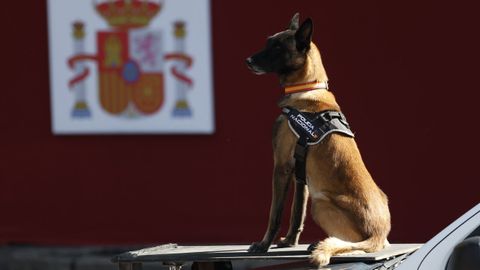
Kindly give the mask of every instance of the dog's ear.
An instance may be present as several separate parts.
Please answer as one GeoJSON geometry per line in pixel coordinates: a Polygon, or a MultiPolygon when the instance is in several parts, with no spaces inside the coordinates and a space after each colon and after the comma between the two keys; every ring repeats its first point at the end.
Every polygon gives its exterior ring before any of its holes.
{"type": "Polygon", "coordinates": [[[296,32],[295,35],[296,45],[298,50],[304,52],[309,50],[310,48],[310,44],[312,39],[313,27],[313,21],[309,18],[307,18],[302,24],[296,32]]]}
{"type": "Polygon", "coordinates": [[[288,29],[290,30],[294,30],[294,31],[298,30],[299,26],[299,13],[297,13],[299,12],[295,13],[290,22],[288,29]]]}

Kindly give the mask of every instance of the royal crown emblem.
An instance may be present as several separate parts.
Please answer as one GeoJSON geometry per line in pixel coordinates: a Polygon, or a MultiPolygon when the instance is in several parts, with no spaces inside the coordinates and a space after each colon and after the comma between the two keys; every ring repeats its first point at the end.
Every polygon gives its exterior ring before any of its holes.
{"type": "Polygon", "coordinates": [[[99,15],[101,15],[108,23],[112,28],[128,29],[148,26],[150,22],[160,11],[162,7],[162,2],[140,1],[122,1],[119,0],[115,1],[110,1],[96,4],[96,9],[99,15]]]}
{"type": "Polygon", "coordinates": [[[89,77],[90,69],[86,62],[93,61],[97,64],[98,100],[103,110],[110,115],[120,117],[135,119],[149,116],[155,114],[161,110],[165,100],[165,68],[167,60],[174,62],[171,66],[169,73],[175,81],[176,103],[170,115],[177,117],[190,117],[193,113],[189,105],[188,92],[193,85],[193,81],[188,74],[188,69],[193,65],[193,59],[185,51],[185,38],[187,33],[185,21],[179,20],[174,22],[170,33],[174,36],[175,44],[175,51],[168,53],[164,53],[165,39],[165,33],[160,29],[151,26],[151,21],[161,12],[164,2],[148,0],[111,0],[107,1],[94,2],[96,13],[104,20],[110,28],[96,32],[96,55],[85,52],[86,23],[76,20],[72,24],[72,33],[74,44],[74,54],[67,62],[74,74],[68,83],[75,96],[75,101],[71,116],[75,118],[90,118],[92,115],[87,97],[85,80],[89,77]]]}

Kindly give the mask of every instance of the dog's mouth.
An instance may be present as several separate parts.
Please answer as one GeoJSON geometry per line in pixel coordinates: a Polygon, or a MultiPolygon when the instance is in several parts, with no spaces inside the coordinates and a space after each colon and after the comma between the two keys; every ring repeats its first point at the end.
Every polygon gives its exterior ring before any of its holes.
{"type": "Polygon", "coordinates": [[[262,75],[266,73],[265,71],[259,70],[254,67],[249,66],[249,68],[254,74],[258,75],[262,75]]]}
{"type": "Polygon", "coordinates": [[[246,62],[247,66],[251,72],[252,70],[252,72],[257,75],[261,75],[266,73],[265,71],[261,69],[252,62],[254,61],[250,58],[247,58],[246,62]]]}

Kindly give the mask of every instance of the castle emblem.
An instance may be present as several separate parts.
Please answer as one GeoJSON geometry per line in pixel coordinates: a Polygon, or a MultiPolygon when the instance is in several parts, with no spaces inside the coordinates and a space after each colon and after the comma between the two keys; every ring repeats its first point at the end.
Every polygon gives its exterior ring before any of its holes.
{"type": "Polygon", "coordinates": [[[85,51],[85,38],[87,25],[81,21],[75,21],[72,25],[72,32],[74,53],[68,60],[68,65],[74,74],[68,83],[75,100],[71,113],[72,118],[90,118],[94,117],[90,108],[91,100],[87,100],[87,92],[95,89],[87,89],[86,82],[90,74],[88,61],[96,62],[98,74],[97,83],[99,103],[103,111],[113,116],[134,119],[151,116],[161,111],[165,102],[165,75],[171,76],[175,81],[175,88],[172,92],[176,99],[175,104],[170,113],[174,117],[192,117],[192,111],[189,105],[188,94],[194,82],[188,75],[188,69],[193,65],[193,60],[185,51],[186,22],[179,20],[174,22],[168,34],[174,35],[174,52],[164,53],[165,37],[166,33],[151,24],[152,19],[158,16],[164,5],[164,1],[142,0],[109,0],[100,2],[94,1],[94,6],[97,14],[107,22],[109,29],[98,31],[96,35],[97,54],[90,54],[85,51]],[[173,62],[169,71],[164,70],[168,61],[173,62]]]}

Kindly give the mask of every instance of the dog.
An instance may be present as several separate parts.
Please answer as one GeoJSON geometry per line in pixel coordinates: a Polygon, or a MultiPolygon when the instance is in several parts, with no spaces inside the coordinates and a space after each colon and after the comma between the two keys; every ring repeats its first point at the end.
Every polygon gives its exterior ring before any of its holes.
{"type": "MultiPolygon", "coordinates": [[[[309,147],[306,159],[306,185],[295,180],[295,165],[294,154],[297,138],[289,127],[287,117],[281,114],[274,123],[272,140],[274,156],[273,193],[267,230],[262,240],[254,243],[248,248],[251,253],[266,253],[278,234],[285,200],[290,184],[295,183],[294,199],[291,210],[290,226],[287,235],[278,241],[277,247],[288,247],[297,245],[303,228],[307,205],[307,198],[311,197],[311,213],[314,220],[329,237],[312,246],[311,262],[321,266],[329,264],[331,256],[340,254],[378,251],[388,245],[387,237],[391,227],[390,215],[387,197],[374,182],[363,161],[354,138],[336,133],[329,134],[323,141],[309,147]]],[[[287,30],[274,34],[267,39],[266,47],[246,60],[248,68],[256,74],[274,73],[278,75],[281,85],[291,89],[312,82],[327,82],[328,78],[317,46],[312,42],[313,22],[309,17],[300,26],[298,13],[292,17],[287,30]]],[[[310,113],[326,111],[341,111],[332,92],[327,89],[316,89],[308,91],[293,92],[285,95],[278,103],[280,108],[290,107],[302,112],[310,113]]]]}

